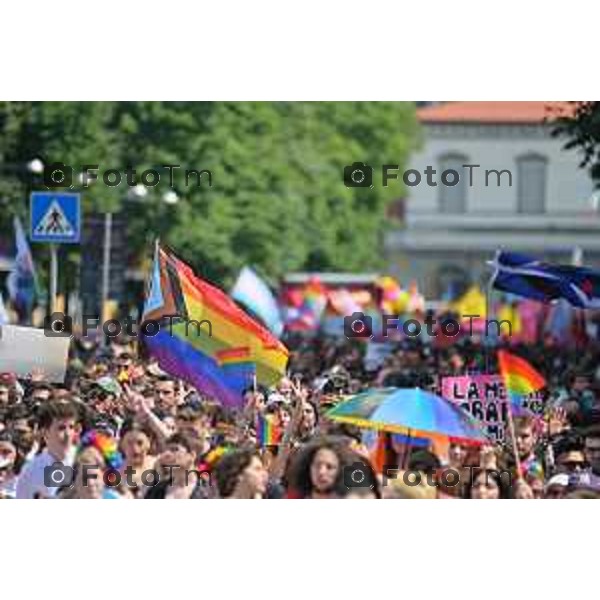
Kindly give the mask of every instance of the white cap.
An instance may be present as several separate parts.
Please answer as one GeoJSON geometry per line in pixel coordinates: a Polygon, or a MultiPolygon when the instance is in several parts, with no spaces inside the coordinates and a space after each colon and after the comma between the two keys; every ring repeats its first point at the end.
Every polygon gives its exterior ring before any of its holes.
{"type": "Polygon", "coordinates": [[[285,396],[277,392],[273,392],[268,395],[267,405],[271,405],[277,403],[289,404],[290,403],[289,399],[285,396]]]}
{"type": "Polygon", "coordinates": [[[564,473],[563,473],[552,476],[546,484],[545,488],[547,491],[550,487],[555,486],[568,487],[569,483],[569,475],[564,473]]]}

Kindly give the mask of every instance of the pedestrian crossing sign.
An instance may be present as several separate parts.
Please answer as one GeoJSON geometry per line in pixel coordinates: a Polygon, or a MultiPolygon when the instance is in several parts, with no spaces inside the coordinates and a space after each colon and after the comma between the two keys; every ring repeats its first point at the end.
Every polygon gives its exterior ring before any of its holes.
{"type": "Polygon", "coordinates": [[[35,192],[31,194],[30,202],[31,242],[59,243],[80,243],[80,195],[71,193],[35,192]]]}

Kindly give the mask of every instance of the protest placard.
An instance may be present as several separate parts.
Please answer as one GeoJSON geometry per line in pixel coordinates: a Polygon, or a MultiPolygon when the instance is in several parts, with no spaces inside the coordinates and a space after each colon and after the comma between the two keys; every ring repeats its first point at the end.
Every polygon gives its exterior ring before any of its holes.
{"type": "Polygon", "coordinates": [[[41,374],[44,380],[54,383],[64,383],[70,341],[70,337],[47,337],[42,329],[9,325],[3,325],[0,330],[0,372],[14,373],[19,377],[29,377],[33,374],[41,374]]]}
{"type": "MultiPolygon", "coordinates": [[[[448,377],[443,378],[441,388],[442,396],[449,400],[458,404],[476,418],[485,424],[489,437],[497,442],[502,442],[505,438],[505,428],[508,416],[508,403],[505,386],[500,375],[483,375],[448,377]]],[[[543,412],[544,401],[541,393],[537,392],[522,399],[522,407],[535,414],[539,414],[543,412]]]]}

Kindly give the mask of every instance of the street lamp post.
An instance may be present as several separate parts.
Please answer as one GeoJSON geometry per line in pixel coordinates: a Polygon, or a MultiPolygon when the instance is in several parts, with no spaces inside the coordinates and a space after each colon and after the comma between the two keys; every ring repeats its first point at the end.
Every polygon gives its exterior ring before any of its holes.
{"type": "MultiPolygon", "coordinates": [[[[101,303],[101,311],[103,323],[108,321],[107,306],[110,290],[110,274],[111,262],[110,258],[112,245],[112,219],[113,215],[110,211],[105,214],[104,225],[103,260],[102,282],[101,303]]],[[[105,337],[102,335],[102,343],[105,344],[105,337]]]]}
{"type": "MultiPolygon", "coordinates": [[[[104,225],[103,258],[101,302],[102,320],[104,322],[108,321],[108,302],[110,295],[110,279],[111,263],[112,233],[113,215],[110,211],[105,214],[104,225]]],[[[147,188],[141,184],[138,184],[131,188],[125,199],[133,202],[143,202],[148,193],[147,188]]],[[[165,204],[174,205],[178,203],[179,197],[174,190],[168,190],[163,194],[161,199],[165,204]]],[[[107,341],[105,336],[102,336],[101,341],[102,346],[106,345],[107,341]]]]}

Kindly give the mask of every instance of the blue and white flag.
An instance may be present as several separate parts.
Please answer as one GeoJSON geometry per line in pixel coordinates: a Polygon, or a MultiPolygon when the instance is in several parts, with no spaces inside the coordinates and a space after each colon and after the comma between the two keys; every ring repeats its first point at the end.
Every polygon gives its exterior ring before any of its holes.
{"type": "Polygon", "coordinates": [[[558,265],[545,263],[532,257],[510,252],[499,252],[493,263],[495,270],[492,284],[494,288],[516,295],[529,298],[543,302],[551,302],[562,298],[568,301],[573,306],[581,308],[600,308],[600,272],[586,267],[580,267],[568,265],[558,265]]]}
{"type": "Polygon", "coordinates": [[[36,299],[37,291],[37,280],[32,256],[27,239],[18,217],[14,217],[14,222],[16,249],[16,255],[13,268],[7,278],[6,283],[9,296],[14,307],[21,316],[29,317],[36,299]]]}
{"type": "Polygon", "coordinates": [[[566,300],[560,299],[551,309],[544,325],[544,331],[554,337],[554,339],[564,344],[570,340],[575,310],[566,300]]]}
{"type": "Polygon", "coordinates": [[[249,267],[244,267],[240,273],[231,293],[232,298],[246,307],[262,320],[272,333],[279,337],[283,330],[283,323],[278,304],[273,294],[267,284],[249,267]]]}

